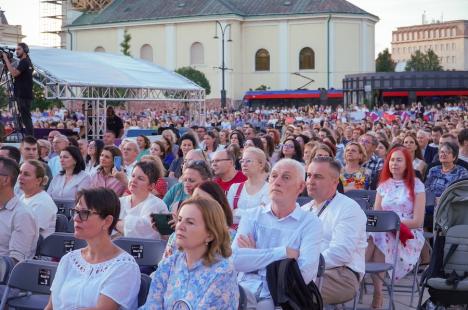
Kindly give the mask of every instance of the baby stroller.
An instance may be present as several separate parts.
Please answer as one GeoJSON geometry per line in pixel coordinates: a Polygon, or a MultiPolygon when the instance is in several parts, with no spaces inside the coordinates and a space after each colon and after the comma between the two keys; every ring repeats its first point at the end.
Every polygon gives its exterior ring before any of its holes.
{"type": "Polygon", "coordinates": [[[431,260],[430,264],[423,274],[421,281],[421,292],[417,309],[444,309],[451,306],[457,305],[461,305],[468,309],[468,214],[468,179],[462,179],[450,185],[441,196],[439,205],[434,214],[434,242],[431,260]],[[421,306],[423,294],[426,287],[430,295],[428,306],[424,308],[421,306]]]}

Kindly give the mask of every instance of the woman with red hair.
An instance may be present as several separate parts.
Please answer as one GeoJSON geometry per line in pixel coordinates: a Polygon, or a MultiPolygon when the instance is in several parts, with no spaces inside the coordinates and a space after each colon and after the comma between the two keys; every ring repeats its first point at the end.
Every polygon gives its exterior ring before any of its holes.
{"type": "MultiPolygon", "coordinates": [[[[394,233],[375,233],[371,234],[366,254],[366,261],[387,263],[392,264],[394,255],[398,255],[395,271],[395,280],[403,278],[409,272],[413,270],[419,258],[425,240],[424,239],[422,226],[424,221],[425,203],[425,189],[423,183],[416,177],[412,164],[412,159],[410,154],[406,148],[402,147],[394,147],[387,156],[381,174],[374,207],[375,210],[393,211],[399,215],[402,224],[411,230],[414,238],[407,240],[404,245],[401,239],[396,241],[394,233]],[[398,252],[394,254],[395,242],[398,242],[398,252]]],[[[372,304],[372,308],[378,308],[382,306],[383,299],[382,294],[382,281],[375,275],[373,275],[374,293],[372,304]]]]}

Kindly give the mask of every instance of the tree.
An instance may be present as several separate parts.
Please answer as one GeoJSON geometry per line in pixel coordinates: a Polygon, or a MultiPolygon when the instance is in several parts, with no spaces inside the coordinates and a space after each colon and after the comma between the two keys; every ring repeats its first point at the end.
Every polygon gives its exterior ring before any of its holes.
{"type": "Polygon", "coordinates": [[[439,59],[437,55],[434,51],[430,50],[426,53],[422,52],[418,50],[413,54],[412,53],[410,60],[406,63],[405,71],[441,71],[442,67],[440,64],[439,59]]]}
{"type": "Polygon", "coordinates": [[[31,105],[31,110],[36,110],[34,109],[38,108],[42,111],[51,108],[55,106],[58,107],[63,107],[63,105],[61,101],[57,99],[50,100],[45,98],[43,88],[37,84],[33,84],[33,94],[34,98],[31,105]]]}
{"type": "Polygon", "coordinates": [[[178,69],[175,72],[183,76],[192,81],[201,87],[205,89],[206,95],[209,95],[211,92],[211,87],[208,80],[203,72],[197,70],[191,67],[182,67],[178,69]]]}
{"type": "Polygon", "coordinates": [[[130,50],[130,46],[131,36],[127,31],[128,30],[125,30],[123,40],[120,45],[121,46],[121,50],[122,54],[126,55],[127,56],[131,56],[130,50]]]}
{"type": "Polygon", "coordinates": [[[376,61],[376,72],[394,72],[396,64],[392,59],[391,55],[387,47],[386,49],[379,53],[377,58],[376,61]]]}

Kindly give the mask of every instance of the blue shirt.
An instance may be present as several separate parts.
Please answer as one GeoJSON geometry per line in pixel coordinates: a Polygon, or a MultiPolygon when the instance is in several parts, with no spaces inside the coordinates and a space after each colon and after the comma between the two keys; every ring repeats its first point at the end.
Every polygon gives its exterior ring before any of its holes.
{"type": "Polygon", "coordinates": [[[433,167],[429,170],[425,183],[426,191],[430,191],[434,193],[436,197],[440,197],[447,187],[455,181],[464,178],[468,177],[468,171],[463,167],[456,165],[452,170],[447,173],[442,173],[442,165],[437,166],[433,167]]]}
{"type": "Polygon", "coordinates": [[[237,233],[232,245],[233,251],[233,260],[236,271],[240,272],[238,280],[241,285],[260,298],[271,298],[266,279],[266,268],[270,263],[287,258],[286,246],[299,251],[298,264],[305,283],[309,283],[316,278],[321,248],[322,234],[322,224],[316,215],[303,210],[298,206],[287,216],[280,219],[272,212],[270,205],[249,210],[242,216],[237,233]],[[256,249],[238,247],[238,235],[251,236],[255,239],[256,249]]]}
{"type": "Polygon", "coordinates": [[[172,309],[173,305],[179,300],[183,300],[191,305],[192,309],[215,310],[238,310],[239,291],[235,273],[231,260],[220,257],[218,261],[210,266],[205,266],[201,260],[197,262],[189,269],[187,265],[185,253],[177,250],[174,254],[160,263],[153,277],[148,295],[147,300],[144,306],[140,307],[140,310],[172,309]]]}

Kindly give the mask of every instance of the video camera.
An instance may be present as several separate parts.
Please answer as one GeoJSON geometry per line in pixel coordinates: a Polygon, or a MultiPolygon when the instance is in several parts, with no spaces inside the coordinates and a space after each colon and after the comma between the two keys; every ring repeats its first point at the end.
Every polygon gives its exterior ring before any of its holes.
{"type": "MultiPolygon", "coordinates": [[[[14,57],[15,49],[16,48],[11,48],[7,46],[0,46],[0,54],[4,53],[7,54],[7,55],[10,60],[14,57]]],[[[3,57],[2,60],[3,62],[3,57]]]]}

